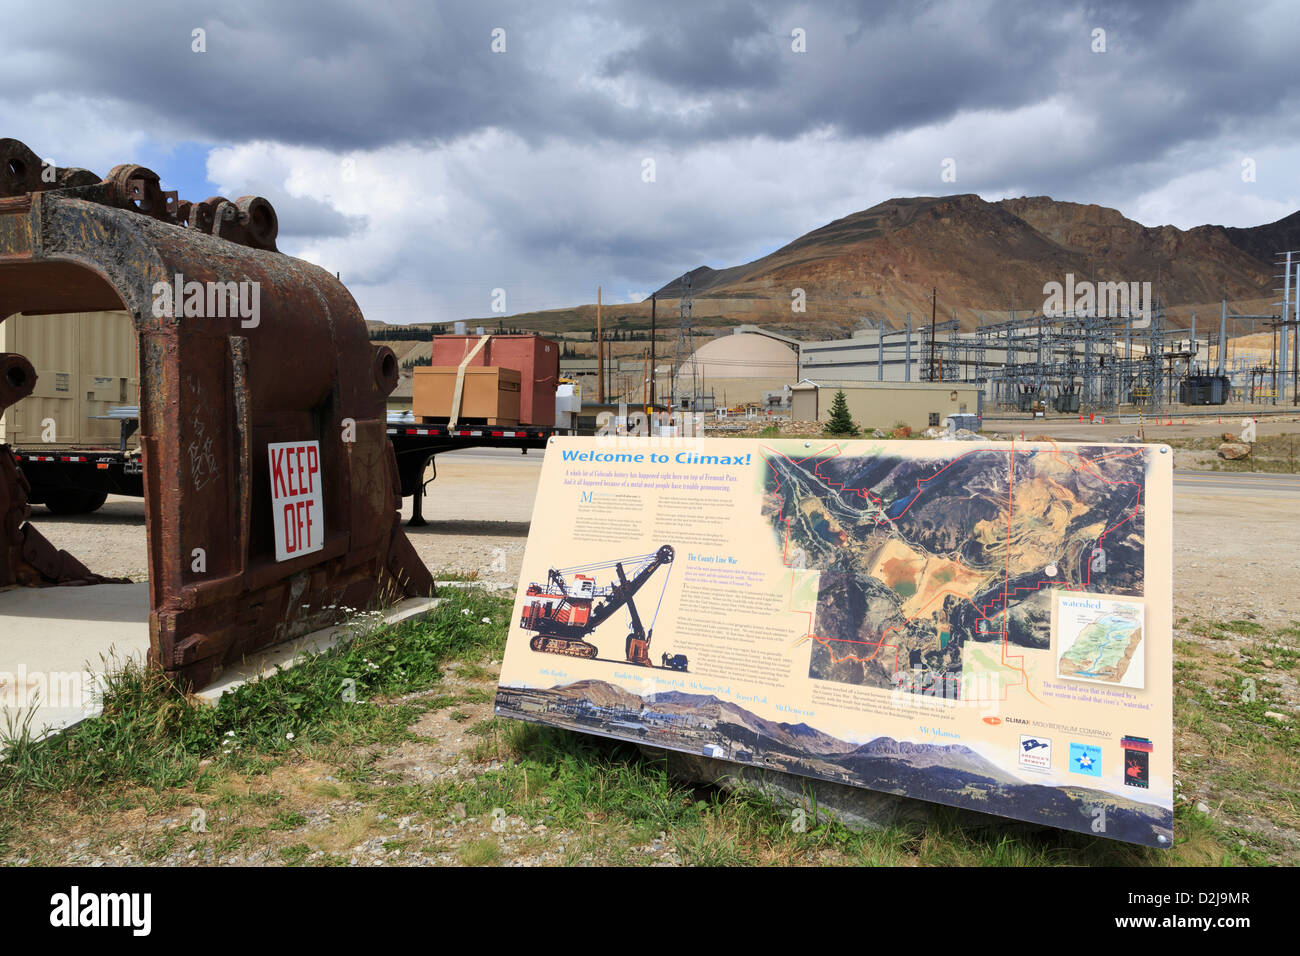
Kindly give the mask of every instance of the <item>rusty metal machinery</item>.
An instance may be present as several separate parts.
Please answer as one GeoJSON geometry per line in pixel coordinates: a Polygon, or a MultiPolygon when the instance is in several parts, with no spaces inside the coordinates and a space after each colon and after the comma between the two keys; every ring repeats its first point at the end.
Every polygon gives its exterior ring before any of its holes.
{"type": "MultiPolygon", "coordinates": [[[[158,175],[141,166],[119,165],[102,180],[85,170],[50,167],[17,140],[0,139],[0,321],[15,313],[34,315],[125,309],[133,316],[138,336],[140,411],[149,558],[151,659],[184,685],[202,687],[246,654],[335,622],[343,608],[363,608],[399,597],[431,595],[433,580],[400,527],[397,465],[386,432],[386,399],[397,383],[398,365],[390,348],[371,346],[360,308],[333,274],[276,251],[278,224],[272,205],[260,196],[187,203],[160,188],[158,175]],[[321,549],[277,561],[268,445],[284,442],[318,442],[324,527],[321,549]]],[[[56,552],[27,521],[26,486],[6,448],[0,456],[1,586],[102,582],[64,552],[56,552]]],[[[30,393],[36,373],[22,356],[3,355],[0,366],[0,409],[30,393]]]]}

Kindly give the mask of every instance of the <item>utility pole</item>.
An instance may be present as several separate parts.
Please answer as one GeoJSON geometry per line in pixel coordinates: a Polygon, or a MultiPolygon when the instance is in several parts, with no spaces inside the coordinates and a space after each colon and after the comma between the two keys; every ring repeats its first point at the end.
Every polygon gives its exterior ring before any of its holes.
{"type": "Polygon", "coordinates": [[[930,329],[930,345],[929,366],[926,380],[933,382],[941,379],[941,374],[936,377],[936,342],[935,338],[937,306],[937,288],[932,288],[932,319],[930,329]]]}
{"type": "MultiPolygon", "coordinates": [[[[1285,255],[1283,296],[1281,314],[1281,325],[1279,330],[1280,340],[1280,345],[1277,362],[1280,374],[1280,387],[1284,394],[1286,386],[1287,363],[1290,357],[1288,315],[1291,292],[1291,275],[1292,253],[1288,251],[1285,255]]],[[[1296,296],[1300,297],[1300,289],[1295,289],[1296,296]]]]}
{"type": "Polygon", "coordinates": [[[1218,360],[1217,375],[1222,377],[1225,373],[1226,363],[1227,323],[1227,312],[1226,297],[1221,300],[1221,319],[1219,335],[1218,360]]]}
{"type": "Polygon", "coordinates": [[[650,355],[650,379],[649,404],[653,407],[655,403],[656,353],[656,308],[657,304],[656,295],[652,293],[652,303],[650,355]]]}
{"type": "Polygon", "coordinates": [[[693,412],[698,410],[699,400],[698,390],[699,388],[697,366],[694,354],[693,335],[693,307],[692,282],[690,274],[686,273],[681,277],[680,324],[670,390],[670,401],[675,407],[679,399],[678,376],[685,362],[689,360],[692,365],[691,375],[692,389],[690,401],[686,406],[693,412]]]}
{"type": "Polygon", "coordinates": [[[910,311],[906,313],[906,333],[907,337],[906,344],[905,369],[905,382],[911,382],[912,378],[912,324],[910,311]]]}
{"type": "Polygon", "coordinates": [[[1272,333],[1272,339],[1270,355],[1272,382],[1271,388],[1272,392],[1272,404],[1277,405],[1278,373],[1278,328],[1275,324],[1272,333]]]}
{"type": "MultiPolygon", "coordinates": [[[[1296,266],[1296,273],[1292,306],[1293,310],[1292,331],[1291,335],[1293,355],[1292,367],[1293,405],[1300,405],[1300,261],[1296,266]]],[[[1286,321],[1285,309],[1281,318],[1286,321]]]]}
{"type": "Polygon", "coordinates": [[[596,326],[598,397],[598,404],[604,404],[606,400],[604,374],[604,345],[602,323],[601,287],[598,285],[597,296],[597,322],[596,326]]]}
{"type": "Polygon", "coordinates": [[[884,334],[884,323],[883,318],[878,320],[878,339],[877,346],[878,360],[877,365],[878,381],[883,381],[883,356],[884,344],[883,340],[884,334]]]}

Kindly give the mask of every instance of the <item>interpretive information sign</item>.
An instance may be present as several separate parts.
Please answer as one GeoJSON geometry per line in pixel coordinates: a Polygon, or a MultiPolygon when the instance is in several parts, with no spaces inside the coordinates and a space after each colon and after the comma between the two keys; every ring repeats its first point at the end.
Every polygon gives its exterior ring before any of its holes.
{"type": "Polygon", "coordinates": [[[555,438],[548,444],[495,704],[503,715],[1154,846],[1172,844],[1171,456],[1162,446],[921,441],[555,438]]]}

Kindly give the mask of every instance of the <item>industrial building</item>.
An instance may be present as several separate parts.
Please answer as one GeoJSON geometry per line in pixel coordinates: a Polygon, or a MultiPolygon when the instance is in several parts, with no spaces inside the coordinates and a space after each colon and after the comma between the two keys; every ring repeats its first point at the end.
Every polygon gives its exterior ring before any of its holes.
{"type": "MultiPolygon", "coordinates": [[[[584,381],[588,396],[601,391],[609,401],[657,402],[695,411],[742,407],[772,410],[790,408],[797,382],[821,386],[875,383],[952,383],[975,387],[981,407],[1033,413],[1133,412],[1159,414],[1174,405],[1297,402],[1300,385],[1300,252],[1278,255],[1281,300],[1278,314],[1248,315],[1232,312],[1224,299],[1217,319],[1198,330],[1194,313],[1189,329],[1171,327],[1160,299],[1146,291],[1136,300],[1118,283],[1101,283],[1094,303],[1078,312],[1045,304],[1043,313],[1009,313],[1005,321],[981,323],[974,331],[962,331],[956,318],[917,325],[909,312],[895,329],[882,320],[843,339],[807,341],[748,324],[695,346],[689,285],[680,303],[680,327],[676,349],[665,348],[652,363],[648,356],[607,360],[604,390],[584,381]],[[1271,346],[1264,351],[1232,348],[1231,339],[1261,327],[1272,332],[1271,346]]],[[[595,371],[596,359],[565,359],[563,373],[576,377],[595,371]]]]}
{"type": "Polygon", "coordinates": [[[836,392],[844,391],[851,418],[863,428],[887,428],[902,424],[919,433],[929,427],[942,427],[951,415],[980,415],[982,391],[978,385],[959,383],[879,382],[818,382],[805,379],[791,387],[791,416],[796,421],[827,421],[836,392]]]}
{"type": "Polygon", "coordinates": [[[782,401],[771,372],[796,370],[784,387],[805,380],[821,384],[954,382],[978,387],[983,406],[1029,412],[1115,411],[1124,407],[1155,414],[1175,404],[1207,405],[1294,401],[1300,362],[1287,352],[1297,349],[1295,287],[1286,290],[1280,315],[1231,314],[1225,299],[1216,323],[1183,329],[1170,328],[1160,304],[1148,316],[1135,311],[1114,316],[1022,314],[963,333],[954,319],[917,328],[908,316],[902,328],[865,328],[844,339],[802,341],[754,326],[739,327],[706,343],[678,368],[672,393],[678,406],[696,388],[719,405],[759,403],[770,406],[782,401]],[[1229,340],[1257,324],[1272,330],[1273,348],[1264,356],[1230,347],[1229,340]]]}

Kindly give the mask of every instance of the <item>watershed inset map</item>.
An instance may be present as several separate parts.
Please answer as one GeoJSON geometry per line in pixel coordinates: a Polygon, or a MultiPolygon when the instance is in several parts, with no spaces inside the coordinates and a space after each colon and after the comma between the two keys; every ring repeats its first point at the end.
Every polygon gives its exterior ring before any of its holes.
{"type": "Polygon", "coordinates": [[[1139,688],[1144,686],[1141,648],[1144,634],[1142,605],[1130,602],[1116,602],[1093,596],[1072,596],[1059,598],[1058,617],[1058,677],[1094,681],[1139,688]]]}
{"type": "Polygon", "coordinates": [[[1144,494],[1149,451],[1139,447],[1072,445],[1053,448],[986,447],[946,444],[919,456],[891,454],[884,445],[826,443],[809,453],[802,443],[775,442],[765,448],[764,510],[786,565],[820,571],[809,673],[810,678],[961,698],[965,650],[973,644],[986,646],[1009,672],[1025,676],[1022,648],[1046,650],[1051,646],[1051,596],[1055,591],[1140,597],[1144,594],[1144,494]]]}

